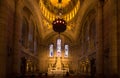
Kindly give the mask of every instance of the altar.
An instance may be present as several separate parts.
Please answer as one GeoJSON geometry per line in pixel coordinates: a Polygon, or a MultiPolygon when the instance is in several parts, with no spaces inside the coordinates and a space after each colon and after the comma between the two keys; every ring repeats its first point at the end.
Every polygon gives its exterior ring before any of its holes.
{"type": "Polygon", "coordinates": [[[68,69],[64,69],[66,70],[52,70],[48,71],[48,75],[66,75],[66,74],[68,71],[68,69]]]}
{"type": "Polygon", "coordinates": [[[66,75],[67,72],[69,72],[69,68],[67,64],[64,64],[60,57],[58,57],[54,60],[55,62],[54,63],[50,63],[50,66],[48,68],[48,75],[66,75]]]}

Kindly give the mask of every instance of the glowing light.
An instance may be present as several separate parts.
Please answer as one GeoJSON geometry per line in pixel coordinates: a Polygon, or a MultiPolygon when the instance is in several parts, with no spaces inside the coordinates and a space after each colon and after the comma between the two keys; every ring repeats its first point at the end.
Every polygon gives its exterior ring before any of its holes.
{"type": "Polygon", "coordinates": [[[65,45],[65,57],[68,57],[68,52],[69,48],[68,50],[68,45],[65,45]]]}
{"type": "Polygon", "coordinates": [[[53,57],[53,44],[51,44],[49,48],[50,53],[49,51],[50,54],[48,55],[51,57],[53,57]]]}
{"type": "MultiPolygon", "coordinates": [[[[57,15],[54,14],[49,11],[45,6],[42,1],[42,0],[40,2],[41,6],[40,7],[42,11],[41,11],[43,15],[44,13],[44,16],[51,22],[55,20],[53,19],[55,19],[57,15]]],[[[73,17],[77,14],[80,4],[79,0],[78,1],[76,5],[72,11],[64,15],[63,16],[63,17],[67,22],[71,20],[72,18],[73,20],[73,17]]],[[[70,0],[63,0],[63,3],[65,1],[66,2],[70,0]]],[[[57,2],[57,0],[51,0],[52,2],[55,1],[57,2]]]]}
{"type": "Polygon", "coordinates": [[[49,1],[53,4],[52,5],[59,8],[61,6],[62,7],[66,7],[69,3],[71,0],[62,0],[62,2],[60,3],[58,3],[58,0],[51,0],[49,1]]]}
{"type": "Polygon", "coordinates": [[[61,55],[61,39],[57,39],[57,56],[60,57],[61,55]]]}
{"type": "MultiPolygon", "coordinates": [[[[52,27],[50,23],[52,23],[55,19],[57,16],[57,15],[48,10],[45,6],[42,0],[40,0],[40,8],[42,13],[46,19],[46,20],[49,24],[48,29],[51,29],[52,27]]],[[[80,6],[80,4],[79,0],[78,0],[76,4],[72,10],[68,13],[62,15],[62,17],[66,22],[70,22],[73,18],[74,20],[74,18],[78,11],[80,6]]],[[[63,4],[60,6],[64,7],[68,5],[71,0],[62,0],[62,2],[60,3],[58,3],[58,0],[50,0],[50,2],[51,2],[53,6],[58,6],[58,4],[63,4]]],[[[70,25],[68,28],[67,26],[68,30],[71,30],[73,27],[70,25]],[[70,28],[70,26],[71,26],[71,27],[70,28]]],[[[53,23],[56,24],[56,22],[53,23]]],[[[65,23],[63,22],[62,22],[63,24],[65,23]]],[[[60,13],[60,15],[61,15],[61,14],[60,13]]],[[[46,24],[45,25],[46,27],[46,24]]]]}

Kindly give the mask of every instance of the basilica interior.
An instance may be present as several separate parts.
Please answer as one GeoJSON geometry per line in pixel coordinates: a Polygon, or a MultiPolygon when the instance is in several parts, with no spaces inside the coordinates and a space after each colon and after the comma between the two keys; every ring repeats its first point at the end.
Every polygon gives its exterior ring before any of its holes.
{"type": "Polygon", "coordinates": [[[120,0],[0,0],[0,78],[120,78],[120,13],[120,0]]]}

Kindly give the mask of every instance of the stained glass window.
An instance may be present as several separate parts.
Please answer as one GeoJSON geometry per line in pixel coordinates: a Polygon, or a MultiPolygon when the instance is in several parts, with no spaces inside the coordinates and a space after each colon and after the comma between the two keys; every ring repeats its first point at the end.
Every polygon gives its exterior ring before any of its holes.
{"type": "Polygon", "coordinates": [[[57,39],[57,55],[58,57],[61,56],[61,39],[57,39]]]}
{"type": "Polygon", "coordinates": [[[65,57],[68,57],[68,49],[69,51],[68,45],[65,45],[65,57]]]}
{"type": "Polygon", "coordinates": [[[53,44],[50,44],[49,49],[50,53],[49,51],[49,56],[52,57],[53,57],[53,44]]]}

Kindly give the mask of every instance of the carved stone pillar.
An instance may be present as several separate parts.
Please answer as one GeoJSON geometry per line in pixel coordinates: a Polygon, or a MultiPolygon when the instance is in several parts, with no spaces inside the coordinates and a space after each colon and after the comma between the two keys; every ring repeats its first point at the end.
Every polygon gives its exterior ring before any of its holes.
{"type": "Polygon", "coordinates": [[[12,59],[13,53],[12,55],[13,51],[13,27],[14,11],[14,1],[12,0],[3,0],[1,1],[0,2],[0,78],[8,78],[7,76],[11,77],[10,76],[10,75],[12,71],[12,59]],[[12,5],[10,4],[13,3],[12,5]]]}
{"type": "Polygon", "coordinates": [[[111,33],[110,40],[110,65],[111,65],[110,69],[111,73],[110,71],[110,76],[117,78],[118,74],[118,66],[119,68],[118,63],[119,63],[118,60],[118,55],[119,51],[117,51],[117,0],[111,0],[111,6],[112,4],[111,9],[112,13],[111,11],[112,14],[111,19],[111,27],[110,32],[111,30],[110,35],[111,33]]]}
{"type": "Polygon", "coordinates": [[[16,75],[20,74],[20,64],[21,66],[20,61],[20,48],[21,50],[20,45],[21,44],[20,41],[21,33],[22,19],[22,12],[21,14],[22,8],[22,0],[15,0],[15,7],[14,20],[14,33],[13,36],[14,44],[13,48],[14,46],[13,60],[13,74],[16,75]]]}
{"type": "Polygon", "coordinates": [[[117,48],[118,46],[117,50],[118,48],[118,67],[119,77],[117,78],[120,78],[120,47],[119,49],[120,45],[120,7],[119,9],[120,5],[120,0],[117,0],[117,11],[118,11],[117,15],[118,19],[117,18],[118,22],[117,26],[118,32],[118,36],[117,34],[118,41],[117,48]]]}
{"type": "Polygon", "coordinates": [[[96,47],[96,51],[97,49],[96,54],[96,74],[97,78],[103,78],[104,72],[104,63],[103,59],[104,61],[103,50],[103,42],[104,44],[103,39],[103,1],[99,0],[98,1],[97,11],[97,15],[96,19],[97,17],[96,22],[97,20],[96,27],[96,38],[97,36],[96,40],[97,38],[96,42],[97,40],[96,47]]]}
{"type": "Polygon", "coordinates": [[[5,4],[6,6],[5,1],[0,1],[0,78],[6,78],[7,69],[6,71],[7,63],[7,35],[6,31],[7,33],[7,27],[8,25],[7,20],[8,22],[7,18],[8,16],[7,13],[6,8],[5,4]]]}

